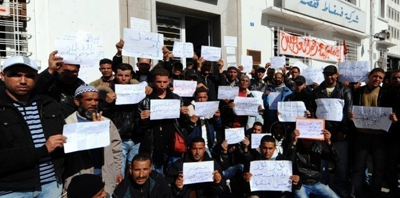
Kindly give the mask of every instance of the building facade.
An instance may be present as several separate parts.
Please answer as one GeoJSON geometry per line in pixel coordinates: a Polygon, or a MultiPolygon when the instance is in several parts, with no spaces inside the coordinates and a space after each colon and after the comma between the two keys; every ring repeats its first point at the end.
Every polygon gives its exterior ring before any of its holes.
{"type": "MultiPolygon", "coordinates": [[[[262,66],[269,62],[271,57],[285,55],[287,67],[297,61],[302,61],[310,66],[319,67],[344,61],[371,61],[371,67],[381,67],[388,70],[397,68],[400,55],[399,40],[399,15],[400,6],[398,0],[245,0],[121,0],[117,1],[101,0],[89,0],[83,1],[73,0],[41,1],[32,1],[26,5],[28,21],[27,20],[26,33],[32,36],[27,41],[27,48],[32,58],[42,63],[42,67],[46,68],[48,55],[54,48],[54,40],[64,34],[76,33],[78,31],[90,32],[102,38],[102,46],[104,50],[104,57],[111,58],[116,53],[115,45],[123,35],[123,28],[130,27],[130,18],[134,17],[150,21],[151,31],[164,34],[164,44],[171,48],[175,41],[194,43],[195,52],[200,53],[200,46],[205,45],[222,47],[222,56],[228,64],[241,65],[241,55],[253,55],[253,64],[262,66]],[[237,44],[235,48],[225,46],[225,36],[237,37],[237,44]],[[382,35],[377,33],[385,33],[390,31],[390,37],[382,39],[382,35]]],[[[96,65],[87,69],[92,70],[90,79],[97,79],[100,75],[96,65]]],[[[133,64],[135,59],[130,58],[125,60],[133,64]]]]}

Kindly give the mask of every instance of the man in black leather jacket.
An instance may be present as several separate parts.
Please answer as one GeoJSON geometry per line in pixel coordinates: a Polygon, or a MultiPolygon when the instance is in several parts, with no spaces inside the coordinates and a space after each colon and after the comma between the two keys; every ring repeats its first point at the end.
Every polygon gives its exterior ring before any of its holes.
{"type": "Polygon", "coordinates": [[[323,159],[335,162],[339,162],[339,157],[335,148],[331,141],[331,133],[325,129],[321,132],[324,136],[324,141],[327,145],[322,145],[321,143],[314,140],[304,139],[300,142],[298,142],[298,137],[300,134],[299,130],[295,130],[292,135],[292,144],[288,149],[286,155],[293,162],[294,172],[293,174],[300,175],[301,188],[297,189],[293,192],[296,197],[302,197],[300,198],[309,197],[310,193],[320,197],[339,198],[333,190],[332,190],[326,185],[320,182],[321,174],[321,160],[323,159]]]}
{"type": "MultiPolygon", "coordinates": [[[[330,65],[325,67],[323,71],[325,81],[319,86],[314,89],[311,96],[311,111],[312,115],[316,116],[317,106],[315,100],[322,98],[344,99],[343,115],[342,120],[338,122],[334,121],[325,121],[325,128],[331,132],[332,136],[332,141],[336,148],[340,157],[341,161],[335,164],[336,167],[334,183],[338,190],[342,195],[343,197],[347,197],[349,194],[348,188],[349,184],[348,171],[348,142],[346,137],[348,131],[349,121],[348,117],[351,112],[352,108],[352,96],[350,88],[345,86],[337,80],[339,75],[336,66],[330,65]]],[[[321,180],[325,184],[329,183],[328,163],[324,161],[325,171],[321,180]]]]}
{"type": "Polygon", "coordinates": [[[183,153],[176,151],[173,147],[175,139],[175,133],[179,134],[179,136],[187,142],[188,136],[187,131],[182,128],[189,124],[188,107],[184,106],[181,98],[177,95],[171,92],[168,86],[170,84],[169,73],[167,70],[161,68],[153,70],[154,76],[154,91],[139,103],[135,118],[138,126],[141,127],[145,134],[139,152],[142,153],[152,154],[152,157],[155,170],[162,174],[165,171],[162,169],[167,169],[175,161],[182,158],[183,153]],[[175,99],[180,100],[180,112],[181,114],[179,119],[172,119],[150,120],[150,102],[155,99],[175,99]]]}

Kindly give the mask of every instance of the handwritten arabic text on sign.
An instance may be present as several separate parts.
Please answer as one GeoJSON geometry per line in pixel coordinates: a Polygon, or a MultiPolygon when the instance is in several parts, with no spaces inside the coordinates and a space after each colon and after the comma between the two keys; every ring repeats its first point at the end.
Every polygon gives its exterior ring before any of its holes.
{"type": "Polygon", "coordinates": [[[208,102],[195,102],[195,115],[201,117],[209,118],[214,116],[215,112],[218,110],[219,102],[220,101],[212,101],[208,102]]]}
{"type": "Polygon", "coordinates": [[[235,106],[233,109],[233,110],[236,115],[245,116],[255,116],[259,115],[258,109],[259,105],[259,101],[257,98],[247,97],[236,97],[234,101],[235,105],[235,106]]]}
{"type": "Polygon", "coordinates": [[[292,175],[292,161],[285,161],[259,160],[250,162],[250,172],[253,175],[250,181],[250,187],[252,192],[257,191],[291,191],[292,186],[292,182],[290,178],[292,175]]]}
{"type": "Polygon", "coordinates": [[[64,144],[64,149],[65,153],[69,153],[84,150],[103,147],[110,145],[110,122],[108,119],[107,121],[93,122],[85,122],[73,123],[64,125],[63,131],[63,135],[67,137],[68,139],[67,143],[64,144]]]}
{"type": "Polygon", "coordinates": [[[238,95],[239,87],[223,86],[218,86],[218,99],[220,100],[233,99],[238,95]]]}
{"type": "Polygon", "coordinates": [[[314,139],[324,139],[324,137],[322,133],[322,131],[325,127],[325,121],[322,119],[313,119],[301,118],[297,118],[296,121],[296,129],[299,130],[300,134],[299,138],[314,139]]]}
{"type": "Polygon", "coordinates": [[[341,46],[328,45],[320,41],[316,38],[310,37],[302,37],[289,34],[283,31],[280,31],[279,53],[284,54],[305,57],[322,60],[328,61],[339,62],[343,62],[343,47],[341,46]]]}
{"type": "Polygon", "coordinates": [[[170,119],[179,118],[180,114],[180,100],[176,99],[153,99],[151,100],[150,101],[150,109],[151,113],[150,116],[150,120],[170,119]]]}
{"type": "Polygon", "coordinates": [[[145,90],[145,85],[143,84],[115,84],[115,92],[117,96],[115,104],[118,105],[132,104],[136,104],[146,97],[145,90]]]}
{"type": "Polygon", "coordinates": [[[183,176],[184,184],[192,184],[197,183],[212,182],[213,180],[214,165],[214,161],[205,161],[203,162],[187,162],[183,163],[183,176]]]}
{"type": "Polygon", "coordinates": [[[178,80],[177,80],[174,80],[173,83],[174,90],[172,91],[176,94],[182,97],[192,97],[196,89],[197,83],[197,81],[178,80]]]}
{"type": "Polygon", "coordinates": [[[243,141],[245,138],[244,128],[231,128],[229,129],[225,129],[225,140],[226,140],[228,144],[235,144],[243,141]]]}
{"type": "Polygon", "coordinates": [[[292,102],[278,102],[278,112],[280,113],[278,116],[279,121],[284,122],[295,122],[296,118],[299,117],[304,117],[306,109],[304,102],[300,101],[296,101],[292,102]]]}
{"type": "Polygon", "coordinates": [[[342,121],[343,117],[343,114],[344,100],[342,99],[324,98],[320,98],[315,100],[317,107],[316,114],[317,118],[324,119],[330,121],[342,121]]]}
{"type": "Polygon", "coordinates": [[[391,113],[392,113],[392,108],[375,107],[359,106],[353,106],[353,110],[352,111],[354,115],[354,123],[357,128],[362,128],[379,130],[383,130],[388,131],[390,127],[392,122],[389,118],[391,113]]]}
{"type": "Polygon", "coordinates": [[[122,51],[122,55],[126,56],[135,57],[140,57],[145,58],[162,60],[163,56],[162,49],[163,44],[164,46],[164,37],[162,34],[147,32],[139,32],[128,28],[124,28],[124,47],[122,51]]]}

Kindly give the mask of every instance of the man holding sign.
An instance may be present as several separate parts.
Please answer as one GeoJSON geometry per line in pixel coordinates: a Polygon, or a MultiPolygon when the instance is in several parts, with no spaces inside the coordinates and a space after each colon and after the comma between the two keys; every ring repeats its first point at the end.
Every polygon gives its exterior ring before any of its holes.
{"type": "Polygon", "coordinates": [[[64,157],[64,153],[62,148],[67,138],[61,134],[64,122],[61,111],[60,105],[49,97],[39,95],[33,91],[38,78],[38,67],[36,63],[28,57],[16,56],[9,58],[4,62],[2,67],[1,78],[4,82],[0,90],[0,105],[1,109],[0,118],[0,175],[0,197],[30,197],[35,193],[39,197],[60,197],[62,190],[62,183],[61,178],[63,173],[64,157]]]}
{"type": "MultiPolygon", "coordinates": [[[[325,124],[326,129],[332,133],[332,141],[335,146],[337,150],[341,160],[336,164],[335,179],[334,183],[340,192],[346,197],[349,193],[347,189],[349,180],[348,177],[348,142],[346,136],[348,129],[349,120],[348,117],[351,112],[352,106],[352,97],[350,88],[346,87],[340,81],[339,83],[338,78],[339,74],[335,65],[329,65],[324,68],[323,72],[324,76],[324,80],[321,85],[315,88],[312,93],[311,98],[311,104],[310,108],[311,114],[316,115],[317,109],[316,99],[340,99],[344,100],[343,110],[342,108],[343,116],[340,121],[326,121],[325,124]]],[[[329,173],[330,172],[326,171],[322,179],[323,183],[328,183],[329,179],[329,173]]],[[[325,163],[325,170],[328,170],[328,165],[329,164],[325,163]]],[[[329,110],[327,113],[329,114],[329,110]]]]}
{"type": "MultiPolygon", "coordinates": [[[[200,137],[197,137],[192,140],[189,152],[185,155],[184,159],[176,161],[173,165],[169,170],[167,174],[167,180],[170,184],[172,189],[172,193],[177,197],[216,197],[223,194],[224,190],[226,187],[225,181],[222,176],[222,172],[218,163],[209,156],[205,151],[205,143],[204,139],[200,137]],[[206,182],[196,183],[184,185],[185,181],[191,179],[190,175],[183,175],[183,169],[184,163],[208,162],[207,161],[213,162],[213,169],[214,171],[207,173],[212,178],[212,182],[206,182]]],[[[209,167],[198,166],[200,167],[193,167],[193,171],[190,173],[194,175],[199,171],[211,168],[209,167]]]]}
{"type": "MultiPolygon", "coordinates": [[[[142,130],[147,131],[142,142],[141,151],[152,155],[154,169],[161,174],[175,161],[181,158],[184,151],[178,149],[175,143],[181,143],[182,147],[186,148],[186,145],[182,145],[187,139],[187,132],[181,126],[186,126],[189,120],[188,111],[189,113],[188,107],[184,106],[181,98],[177,95],[171,92],[169,88],[170,80],[168,71],[160,68],[154,70],[154,91],[139,103],[135,118],[138,125],[142,130]],[[161,117],[166,115],[163,114],[151,115],[151,101],[156,101],[162,104],[162,101],[173,101],[177,100],[180,104],[180,108],[174,109],[169,111],[177,111],[178,117],[174,118],[155,120],[151,120],[151,116],[161,117]],[[182,142],[176,142],[177,138],[183,140],[182,142]],[[158,145],[153,147],[153,145],[158,145]]],[[[169,107],[164,105],[159,105],[158,108],[169,107]]]]}
{"type": "MultiPolygon", "coordinates": [[[[70,182],[74,176],[87,173],[92,174],[101,175],[105,183],[105,190],[108,194],[112,194],[116,186],[122,180],[121,169],[121,163],[122,165],[121,156],[122,151],[121,148],[121,139],[117,129],[114,124],[110,121],[110,126],[109,130],[110,136],[110,141],[109,146],[87,150],[83,150],[66,154],[65,159],[65,170],[64,177],[66,178],[64,182],[64,188],[67,189],[70,182]]],[[[110,120],[108,118],[102,117],[102,112],[97,113],[98,107],[99,95],[97,89],[92,86],[85,84],[76,89],[74,102],[78,109],[78,110],[66,118],[66,123],[80,123],[110,120]]]]}
{"type": "MultiPolygon", "coordinates": [[[[244,181],[247,183],[252,183],[251,180],[258,179],[256,174],[255,178],[251,171],[252,167],[251,167],[251,161],[267,160],[270,161],[280,161],[287,160],[287,158],[276,150],[276,141],[273,137],[269,135],[264,135],[261,140],[259,147],[260,151],[252,150],[246,154],[245,152],[247,162],[245,164],[245,170],[243,176],[244,181]]],[[[247,194],[254,196],[263,197],[290,197],[291,192],[284,192],[276,191],[269,189],[262,189],[264,191],[269,191],[267,192],[250,192],[252,186],[246,185],[247,194]]],[[[290,178],[293,184],[293,189],[298,189],[301,187],[299,184],[300,179],[298,175],[290,175],[290,178]]],[[[275,172],[280,175],[285,174],[282,172],[275,172]]],[[[262,190],[257,188],[257,191],[262,190]]],[[[255,186],[257,185],[252,185],[255,186]]]]}
{"type": "Polygon", "coordinates": [[[292,134],[292,144],[287,151],[286,156],[290,158],[293,163],[294,169],[299,173],[297,173],[300,177],[300,181],[302,185],[300,189],[294,191],[295,197],[308,198],[312,194],[322,197],[339,198],[339,196],[331,189],[326,185],[320,182],[321,174],[321,160],[323,159],[335,162],[339,161],[339,157],[337,152],[334,147],[331,141],[331,134],[328,130],[324,129],[320,132],[324,135],[324,141],[327,145],[327,148],[321,145],[320,143],[310,139],[303,139],[299,142],[297,141],[302,131],[296,130],[292,134]]]}
{"type": "MultiPolygon", "coordinates": [[[[362,193],[366,191],[363,187],[364,176],[367,165],[367,159],[369,152],[372,156],[373,160],[373,172],[372,177],[373,177],[370,188],[370,193],[372,197],[379,197],[380,195],[385,169],[386,155],[387,151],[385,146],[386,142],[386,131],[366,128],[356,128],[355,144],[354,165],[352,180],[354,187],[354,192],[357,197],[362,195],[362,193]]],[[[355,90],[353,104],[359,106],[379,107],[384,105],[381,100],[382,96],[385,91],[380,86],[385,76],[384,70],[380,68],[374,68],[368,75],[368,82],[366,85],[355,90]]],[[[395,122],[397,121],[396,115],[394,113],[384,116],[389,119],[395,122]]],[[[350,115],[351,120],[357,119],[357,115],[356,116],[353,111],[350,115]]],[[[368,117],[369,122],[373,122],[374,119],[369,116],[368,117]]],[[[381,116],[377,111],[373,116],[381,116]]]]}

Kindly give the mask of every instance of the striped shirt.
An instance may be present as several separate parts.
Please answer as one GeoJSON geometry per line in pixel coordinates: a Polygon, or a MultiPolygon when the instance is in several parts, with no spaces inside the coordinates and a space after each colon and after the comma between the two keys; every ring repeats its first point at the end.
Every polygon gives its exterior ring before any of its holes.
{"type": "MultiPolygon", "coordinates": [[[[29,128],[35,148],[41,147],[46,143],[46,139],[44,135],[39,113],[36,102],[33,102],[31,105],[23,106],[17,103],[14,103],[14,106],[16,106],[21,114],[22,114],[29,128]]],[[[50,183],[48,182],[56,181],[54,167],[50,155],[39,159],[39,163],[40,181],[41,184],[50,183]]]]}

